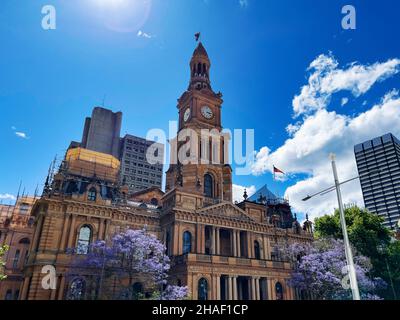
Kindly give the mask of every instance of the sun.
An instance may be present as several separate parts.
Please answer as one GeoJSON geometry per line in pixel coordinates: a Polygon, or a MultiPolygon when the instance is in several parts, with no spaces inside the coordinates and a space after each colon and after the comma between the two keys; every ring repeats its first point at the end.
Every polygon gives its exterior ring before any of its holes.
{"type": "Polygon", "coordinates": [[[149,16],[152,5],[152,0],[90,0],[92,9],[96,9],[98,17],[108,29],[118,32],[137,32],[146,22],[149,16]]]}

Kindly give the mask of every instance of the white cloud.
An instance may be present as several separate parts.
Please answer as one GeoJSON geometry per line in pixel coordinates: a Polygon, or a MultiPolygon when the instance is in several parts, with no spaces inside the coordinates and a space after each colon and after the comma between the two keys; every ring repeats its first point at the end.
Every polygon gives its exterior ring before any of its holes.
{"type": "Polygon", "coordinates": [[[248,0],[239,0],[239,5],[243,8],[244,8],[248,7],[249,3],[248,0]]]}
{"type": "Polygon", "coordinates": [[[13,195],[6,193],[4,194],[0,194],[0,200],[16,200],[16,197],[13,195]]]}
{"type": "Polygon", "coordinates": [[[243,196],[245,188],[249,197],[255,193],[256,192],[256,188],[254,185],[247,187],[234,184],[232,186],[233,198],[233,202],[237,201],[238,202],[242,202],[243,200],[243,196]]]}
{"type": "Polygon", "coordinates": [[[380,82],[400,71],[400,59],[392,59],[382,63],[376,63],[372,65],[361,65],[355,62],[349,65],[348,69],[342,69],[338,68],[339,64],[332,54],[326,55],[322,54],[311,63],[308,69],[311,73],[309,77],[308,84],[302,87],[300,94],[294,97],[292,104],[296,117],[305,114],[318,110],[326,108],[330,101],[332,94],[343,90],[350,91],[356,98],[368,91],[376,82],[380,82]]]}
{"type": "Polygon", "coordinates": [[[140,30],[139,30],[137,34],[137,37],[140,37],[150,39],[154,37],[154,36],[140,30]]]}
{"type": "Polygon", "coordinates": [[[12,130],[16,130],[16,127],[14,126],[11,127],[12,130]]]}
{"type": "Polygon", "coordinates": [[[346,105],[349,101],[349,99],[345,97],[346,98],[342,98],[341,102],[341,106],[342,106],[346,105]]]}
{"type": "MultiPolygon", "coordinates": [[[[329,156],[331,152],[336,153],[339,176],[342,181],[357,175],[357,170],[354,155],[354,145],[389,132],[400,137],[400,99],[398,90],[393,90],[385,95],[379,103],[364,112],[354,116],[350,116],[327,110],[332,94],[342,90],[349,90],[356,96],[363,95],[375,82],[397,73],[400,60],[394,59],[382,64],[376,63],[370,66],[365,66],[353,64],[346,70],[337,69],[337,63],[332,55],[326,56],[321,55],[309,66],[316,71],[310,75],[309,86],[303,87],[301,95],[294,98],[293,108],[296,113],[303,113],[303,119],[295,124],[289,124],[286,129],[290,137],[281,146],[273,151],[267,146],[263,147],[256,154],[256,161],[253,167],[253,174],[258,175],[272,171],[272,166],[276,165],[291,176],[296,175],[300,179],[287,189],[285,196],[290,198],[293,207],[297,212],[309,213],[311,218],[330,213],[337,207],[336,194],[332,193],[316,197],[306,203],[301,200],[306,196],[322,190],[334,184],[329,156]]],[[[358,180],[343,186],[342,190],[344,202],[363,205],[361,190],[358,180]]]]}
{"type": "MultiPolygon", "coordinates": [[[[397,91],[392,91],[384,97],[380,103],[374,106],[369,110],[354,117],[350,117],[325,110],[319,110],[314,115],[307,117],[298,131],[279,148],[273,152],[267,147],[262,148],[257,154],[254,172],[260,174],[271,170],[272,163],[278,164],[289,173],[299,173],[304,174],[308,176],[288,188],[285,195],[291,199],[291,203],[295,210],[302,212],[308,212],[312,218],[332,212],[337,205],[335,193],[317,197],[307,202],[300,201],[306,196],[322,190],[333,184],[333,179],[330,161],[328,157],[331,152],[336,153],[339,175],[342,181],[357,175],[357,170],[353,151],[354,145],[384,134],[391,132],[396,136],[400,136],[400,99],[397,91]]],[[[363,206],[361,191],[358,180],[343,186],[343,198],[346,203],[355,202],[363,206]]]]}
{"type": "Polygon", "coordinates": [[[15,134],[17,136],[24,139],[28,139],[28,136],[25,134],[27,133],[21,132],[16,131],[15,134]]]}

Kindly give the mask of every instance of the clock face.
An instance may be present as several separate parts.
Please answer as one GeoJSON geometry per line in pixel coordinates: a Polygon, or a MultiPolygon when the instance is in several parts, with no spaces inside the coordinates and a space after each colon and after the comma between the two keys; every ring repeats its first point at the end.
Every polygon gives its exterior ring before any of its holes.
{"type": "Polygon", "coordinates": [[[211,119],[213,117],[213,113],[210,107],[208,106],[203,106],[201,109],[201,114],[207,119],[211,119]]]}
{"type": "Polygon", "coordinates": [[[190,108],[188,107],[185,112],[184,115],[184,120],[185,122],[188,121],[191,114],[190,108]]]}

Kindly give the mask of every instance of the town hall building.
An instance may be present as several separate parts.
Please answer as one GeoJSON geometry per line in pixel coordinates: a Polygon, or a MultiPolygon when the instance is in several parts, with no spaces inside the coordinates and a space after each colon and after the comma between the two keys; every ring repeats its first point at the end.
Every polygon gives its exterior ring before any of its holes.
{"type": "MultiPolygon", "coordinates": [[[[116,233],[128,229],[144,229],[157,236],[166,246],[171,262],[169,278],[172,283],[189,287],[189,297],[195,300],[288,300],[299,299],[300,293],[288,285],[292,267],[291,262],[284,259],[284,248],[293,243],[308,243],[313,239],[311,222],[307,221],[302,227],[292,214],[288,201],[276,198],[271,199],[267,194],[256,199],[250,199],[245,192],[242,203],[232,203],[232,170],[225,156],[230,137],[222,133],[222,94],[213,91],[210,80],[210,59],[201,41],[194,52],[190,64],[190,82],[187,89],[178,100],[179,137],[181,133],[189,132],[203,136],[202,131],[207,130],[212,133],[206,142],[202,139],[194,139],[189,148],[184,150],[184,158],[197,159],[202,161],[182,161],[182,151],[186,142],[178,138],[172,142],[171,164],[166,174],[166,187],[164,192],[155,187],[132,194],[119,178],[120,161],[112,155],[86,149],[81,146],[70,146],[55,176],[47,180],[42,197],[35,204],[31,215],[35,217],[34,230],[24,271],[24,278],[19,299],[45,300],[80,299],[96,299],[96,290],[88,289],[84,273],[70,277],[71,248],[79,248],[79,254],[85,254],[90,243],[99,240],[108,240],[116,233]],[[43,288],[41,270],[44,265],[54,265],[57,272],[57,289],[47,290],[43,288]]],[[[132,284],[146,293],[146,284],[137,279],[132,284]]]]}

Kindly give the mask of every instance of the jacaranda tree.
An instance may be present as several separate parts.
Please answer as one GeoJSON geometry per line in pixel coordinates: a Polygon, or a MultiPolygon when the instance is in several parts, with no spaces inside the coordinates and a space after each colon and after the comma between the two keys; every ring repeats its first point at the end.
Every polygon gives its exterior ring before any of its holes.
{"type": "MultiPolygon", "coordinates": [[[[295,244],[288,247],[286,255],[293,261],[294,269],[289,285],[311,296],[312,299],[323,300],[344,300],[351,299],[352,295],[349,280],[348,271],[343,243],[341,240],[329,239],[320,239],[311,244],[295,244]]],[[[375,293],[387,285],[381,278],[371,278],[370,271],[372,266],[368,258],[358,254],[353,251],[357,278],[362,299],[380,299],[375,293]]]]}
{"type": "MultiPolygon", "coordinates": [[[[188,288],[168,284],[168,272],[170,268],[170,259],[165,253],[166,247],[153,235],[144,230],[130,230],[114,235],[110,241],[98,241],[91,244],[85,255],[79,255],[73,254],[72,264],[73,268],[69,275],[71,279],[79,275],[85,274],[85,294],[87,298],[89,290],[89,298],[96,299],[140,299],[145,298],[142,291],[144,283],[147,289],[151,289],[149,299],[178,300],[187,298],[188,288]]],[[[77,293],[71,292],[70,298],[83,298],[77,293]]],[[[77,290],[82,290],[82,285],[78,285],[77,290]]]]}
{"type": "Polygon", "coordinates": [[[5,279],[6,277],[6,276],[3,272],[4,267],[5,263],[2,259],[5,254],[8,250],[9,249],[8,246],[4,245],[5,246],[0,246],[0,281],[5,279]]]}

